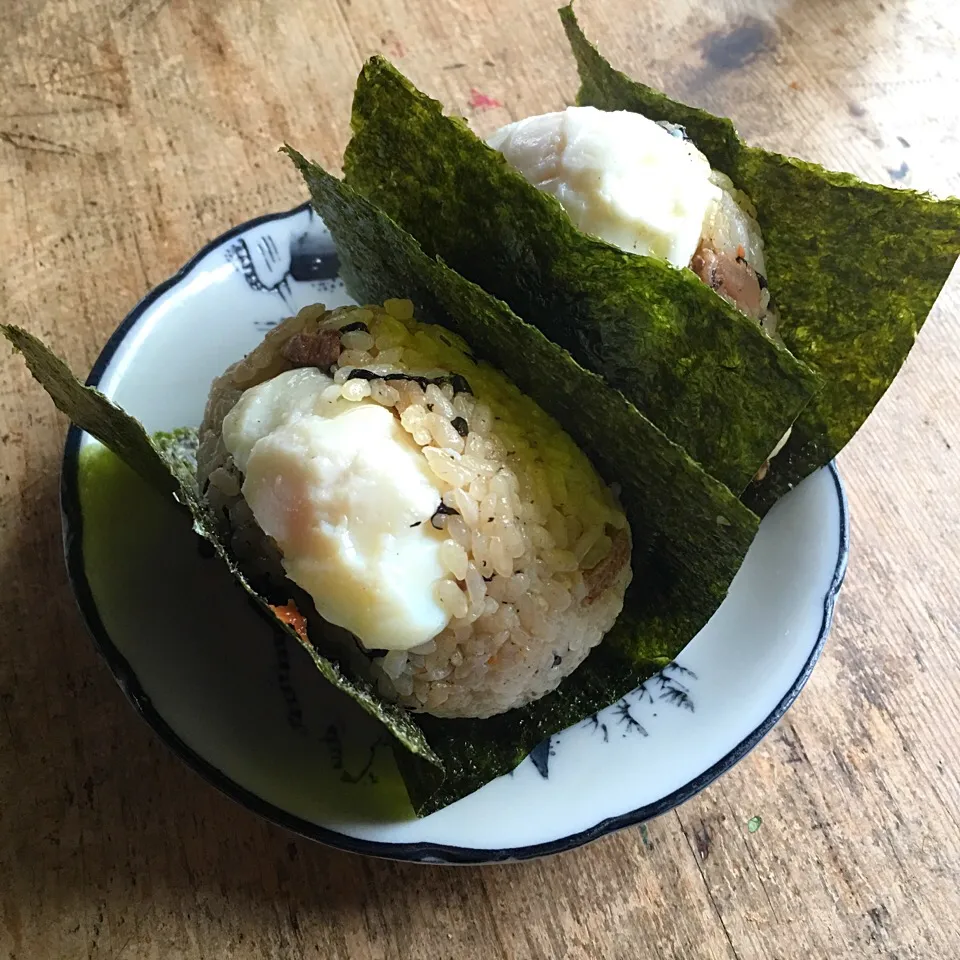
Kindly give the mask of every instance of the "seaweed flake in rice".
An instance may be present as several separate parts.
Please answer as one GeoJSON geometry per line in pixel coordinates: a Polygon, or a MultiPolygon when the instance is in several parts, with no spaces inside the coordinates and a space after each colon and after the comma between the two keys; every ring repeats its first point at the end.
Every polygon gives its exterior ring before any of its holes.
{"type": "Polygon", "coordinates": [[[324,620],[352,634],[367,655],[359,661],[383,694],[412,710],[447,717],[487,717],[536,700],[576,669],[617,619],[630,578],[630,532],[622,509],[587,459],[559,425],[496,370],[471,358],[467,345],[448,329],[415,321],[409,300],[387,300],[383,307],[306,308],[270,332],[257,348],[213,383],[200,436],[199,475],[242,563],[279,590],[295,584],[324,620]]]}

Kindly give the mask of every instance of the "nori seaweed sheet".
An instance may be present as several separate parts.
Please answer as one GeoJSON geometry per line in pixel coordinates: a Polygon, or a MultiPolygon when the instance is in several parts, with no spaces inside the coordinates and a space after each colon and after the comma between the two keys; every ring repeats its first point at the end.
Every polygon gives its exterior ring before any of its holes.
{"type": "Polygon", "coordinates": [[[714,167],[729,176],[754,202],[764,238],[768,284],[780,313],[778,332],[792,352],[824,376],[825,388],[802,412],[783,451],[772,462],[766,480],[749,488],[744,499],[760,512],[811,472],[829,462],[855,434],[897,374],[960,253],[960,199],[937,200],[922,193],[864,183],[852,175],[830,172],[817,165],[748,146],[740,140],[731,121],[674,100],[614,69],[585,38],[569,5],[559,11],[578,66],[581,82],[577,103],[602,109],[637,111],[654,120],[680,124],[714,167]]]}
{"type": "Polygon", "coordinates": [[[292,149],[285,148],[307,181],[315,208],[333,234],[350,292],[363,302],[380,302],[389,297],[412,298],[422,319],[438,322],[461,335],[480,359],[486,359],[560,422],[608,481],[619,481],[634,540],[633,581],[619,622],[581,666],[551,694],[529,706],[486,720],[448,720],[421,715],[417,720],[445,766],[446,778],[422,765],[413,769],[396,750],[416,810],[425,814],[455,800],[515,766],[538,742],[616,700],[671,661],[712,615],[724,597],[758,527],[758,519],[723,484],[706,474],[693,460],[599,376],[582,368],[569,354],[487,292],[423,252],[415,240],[374,205],[292,149]]]}
{"type": "Polygon", "coordinates": [[[686,269],[680,271],[664,261],[630,254],[578,231],[555,199],[537,190],[457,118],[444,117],[441,105],[418,91],[386,61],[376,56],[363,68],[355,94],[352,118],[353,136],[344,158],[345,180],[416,237],[428,254],[442,256],[455,270],[510,304],[523,317],[618,389],[711,474],[740,494],[819,387],[820,378],[686,269]]]}
{"type": "Polygon", "coordinates": [[[265,598],[252,587],[221,539],[209,507],[200,495],[192,456],[195,449],[193,431],[182,429],[150,437],[140,423],[97,390],[81,383],[63,362],[38,339],[18,326],[0,324],[0,331],[23,356],[33,376],[49,394],[57,407],[78,426],[99,440],[161,494],[171,495],[190,512],[195,532],[209,542],[262,614],[277,628],[286,632],[306,649],[318,670],[325,679],[353,699],[359,706],[385,726],[410,754],[436,765],[439,760],[427,743],[422,732],[407,712],[381,701],[365,681],[346,676],[338,664],[324,657],[309,640],[277,617],[265,598]]]}

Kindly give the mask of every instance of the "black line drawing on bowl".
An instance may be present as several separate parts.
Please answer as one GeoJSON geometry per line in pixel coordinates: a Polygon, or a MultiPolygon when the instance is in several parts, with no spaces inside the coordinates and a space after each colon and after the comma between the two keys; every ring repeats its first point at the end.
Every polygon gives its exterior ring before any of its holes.
{"type": "Polygon", "coordinates": [[[546,780],[549,776],[549,759],[555,752],[552,748],[553,737],[548,737],[534,748],[528,756],[540,775],[546,780]]]}
{"type": "Polygon", "coordinates": [[[340,272],[340,261],[330,236],[310,207],[307,226],[302,232],[290,234],[287,243],[279,243],[271,233],[263,233],[257,238],[242,235],[229,242],[223,249],[224,258],[237,266],[249,288],[254,291],[276,293],[288,309],[292,308],[292,282],[336,281],[340,272]]]}
{"type": "Polygon", "coordinates": [[[379,778],[373,769],[380,748],[390,748],[390,743],[388,739],[381,736],[366,745],[367,755],[356,774],[351,772],[347,765],[342,737],[339,728],[336,724],[332,723],[327,726],[324,734],[318,738],[319,742],[326,745],[328,749],[332,769],[339,772],[341,781],[348,784],[355,785],[366,779],[372,784],[379,783],[379,778]]]}
{"type": "Polygon", "coordinates": [[[227,261],[236,265],[250,289],[254,291],[269,291],[278,294],[285,304],[289,303],[290,292],[289,273],[290,262],[289,249],[283,254],[272,236],[268,234],[263,236],[251,247],[246,238],[240,237],[228,245],[224,251],[224,256],[227,261]]]}
{"type": "Polygon", "coordinates": [[[606,743],[609,741],[609,732],[606,723],[601,723],[599,719],[599,713],[594,713],[586,718],[582,723],[582,725],[592,727],[593,731],[602,730],[603,742],[606,743]]]}
{"type": "MultiPolygon", "coordinates": [[[[698,679],[696,673],[673,661],[609,708],[615,711],[617,724],[625,727],[621,735],[625,737],[630,733],[636,733],[643,737],[650,736],[647,730],[639,721],[631,709],[645,703],[654,704],[658,701],[665,701],[674,706],[694,712],[694,703],[688,686],[676,679],[676,674],[694,680],[698,679]]],[[[530,752],[529,756],[540,776],[549,779],[549,760],[554,754],[563,736],[562,732],[546,739],[530,752]]],[[[593,730],[602,732],[602,742],[609,743],[609,726],[600,720],[600,711],[586,718],[581,724],[590,726],[593,730]]]]}
{"type": "Polygon", "coordinates": [[[341,781],[351,784],[357,784],[366,778],[372,784],[378,783],[379,779],[373,770],[378,751],[382,747],[391,748],[387,739],[380,737],[369,748],[369,753],[365,763],[357,774],[352,774],[344,767],[341,776],[341,781]]]}
{"type": "Polygon", "coordinates": [[[276,681],[287,710],[287,724],[292,730],[299,731],[304,729],[303,711],[300,705],[298,696],[291,679],[291,668],[289,638],[279,630],[274,632],[273,638],[276,661],[276,681]]]}
{"type": "Polygon", "coordinates": [[[614,705],[614,709],[617,715],[618,724],[624,725],[626,729],[621,735],[625,737],[630,732],[635,731],[644,738],[650,735],[645,727],[638,721],[631,711],[631,705],[628,694],[614,705]]]}
{"type": "Polygon", "coordinates": [[[340,274],[340,261],[329,234],[318,229],[314,224],[315,218],[311,211],[311,221],[306,230],[290,242],[290,277],[296,282],[327,281],[336,280],[340,274]]]}
{"type": "Polygon", "coordinates": [[[642,696],[646,696],[649,703],[654,703],[654,697],[648,685],[656,687],[659,691],[658,699],[694,712],[695,705],[690,693],[689,686],[677,679],[676,674],[694,680],[698,679],[695,672],[673,661],[669,664],[659,673],[643,684],[638,689],[642,696]]]}

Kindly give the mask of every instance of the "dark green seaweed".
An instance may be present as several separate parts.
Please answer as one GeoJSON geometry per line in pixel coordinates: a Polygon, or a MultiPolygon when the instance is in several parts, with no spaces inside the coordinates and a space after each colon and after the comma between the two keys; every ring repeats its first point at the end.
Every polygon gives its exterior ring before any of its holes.
{"type": "Polygon", "coordinates": [[[654,120],[680,124],[715,168],[728,175],[754,202],[764,238],[767,279],[780,313],[778,331],[792,352],[824,376],[825,388],[800,415],[786,447],[774,460],[766,480],[749,488],[745,499],[758,511],[765,511],[777,498],[814,470],[830,461],[854,435],[897,374],[960,253],[960,199],[937,200],[922,193],[868,184],[848,174],[830,172],[817,165],[747,146],[740,140],[731,121],[678,102],[614,69],[583,36],[570,5],[559,11],[578,65],[581,81],[578,103],[603,109],[639,111],[654,120]]]}
{"type": "Polygon", "coordinates": [[[345,180],[416,237],[428,254],[442,256],[456,271],[501,298],[589,369],[601,374],[708,471],[738,493],[744,490],[767,456],[820,386],[819,377],[689,272],[659,260],[628,254],[578,231],[555,199],[537,190],[457,119],[444,117],[441,105],[419,92],[385,60],[376,56],[364,66],[355,95],[352,118],[353,136],[344,160],[345,180]]]}
{"type": "Polygon", "coordinates": [[[161,494],[171,495],[191,513],[194,531],[209,543],[265,617],[300,643],[308,652],[321,676],[352,698],[364,710],[383,724],[411,754],[437,764],[439,760],[408,713],[381,701],[365,682],[345,675],[339,664],[324,657],[309,640],[277,617],[267,600],[252,587],[219,535],[209,507],[200,495],[195,472],[195,441],[193,431],[183,429],[150,437],[139,422],[94,388],[83,385],[62,361],[34,336],[19,327],[0,324],[0,331],[24,357],[31,372],[52,398],[56,406],[77,425],[99,440],[161,494]]]}
{"type": "Polygon", "coordinates": [[[337,246],[350,292],[363,302],[380,302],[389,297],[410,297],[422,317],[442,324],[462,336],[479,358],[488,360],[561,424],[608,481],[619,481],[634,540],[633,581],[618,623],[586,661],[551,694],[533,704],[487,720],[444,720],[422,715],[418,721],[443,763],[445,778],[423,766],[413,769],[397,751],[415,809],[425,814],[455,800],[515,766],[539,741],[617,700],[672,660],[711,616],[724,597],[758,527],[758,520],[724,485],[706,474],[693,460],[599,376],[581,367],[567,352],[513,314],[507,306],[436,259],[427,256],[413,238],[373,204],[290,148],[285,148],[307,181],[315,208],[330,229],[337,246]]]}

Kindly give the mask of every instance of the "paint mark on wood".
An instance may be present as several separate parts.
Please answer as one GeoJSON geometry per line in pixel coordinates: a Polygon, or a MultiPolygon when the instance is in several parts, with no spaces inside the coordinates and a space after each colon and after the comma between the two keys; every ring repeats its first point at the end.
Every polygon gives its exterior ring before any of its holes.
{"type": "Polygon", "coordinates": [[[736,70],[745,67],[759,58],[762,54],[773,51],[776,46],[776,32],[770,24],[757,18],[748,18],[739,25],[725,31],[715,31],[706,35],[701,44],[702,53],[706,62],[716,70],[723,72],[736,70]]]}
{"type": "Polygon", "coordinates": [[[640,833],[643,844],[646,849],[652,850],[654,846],[649,836],[648,828],[646,823],[640,823],[640,833]]]}
{"type": "Polygon", "coordinates": [[[406,50],[404,45],[400,39],[392,32],[389,31],[380,37],[380,44],[382,49],[392,58],[403,58],[406,54],[406,50]]]}
{"type": "Polygon", "coordinates": [[[504,106],[499,100],[484,93],[475,88],[471,88],[470,93],[469,105],[472,109],[481,110],[492,109],[504,106]]]}
{"type": "Polygon", "coordinates": [[[880,931],[885,926],[885,922],[889,916],[887,909],[883,904],[879,905],[868,909],[867,914],[875,927],[880,931]]]}
{"type": "Polygon", "coordinates": [[[701,862],[705,861],[710,853],[712,837],[708,827],[705,823],[701,822],[701,826],[694,834],[694,838],[696,850],[701,862]]]}
{"type": "Polygon", "coordinates": [[[788,751],[785,762],[789,764],[798,764],[809,763],[809,761],[799,737],[794,729],[788,725],[785,725],[778,730],[775,742],[781,743],[788,751]]]}
{"type": "Polygon", "coordinates": [[[897,181],[901,181],[905,179],[909,172],[909,167],[908,165],[904,160],[898,169],[887,168],[887,171],[892,180],[897,181]]]}

